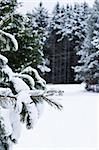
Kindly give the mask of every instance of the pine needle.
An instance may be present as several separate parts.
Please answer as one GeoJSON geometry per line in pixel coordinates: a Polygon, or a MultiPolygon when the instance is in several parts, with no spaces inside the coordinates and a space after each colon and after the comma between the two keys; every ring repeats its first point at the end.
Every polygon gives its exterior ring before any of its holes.
{"type": "Polygon", "coordinates": [[[18,99],[14,96],[6,96],[0,95],[0,98],[5,98],[3,99],[10,98],[12,100],[16,100],[18,99]]]}
{"type": "MultiPolygon", "coordinates": [[[[32,99],[34,103],[37,103],[42,101],[42,99],[46,101],[49,105],[56,108],[60,110],[62,110],[63,106],[60,104],[47,98],[48,97],[41,95],[43,96],[31,96],[32,99]]],[[[10,98],[11,100],[15,100],[16,102],[17,98],[14,96],[4,96],[0,95],[0,98],[7,99],[5,98],[10,98]]]]}
{"type": "Polygon", "coordinates": [[[41,97],[49,104],[49,105],[54,107],[60,110],[62,110],[63,106],[60,104],[56,102],[51,100],[44,96],[41,97]]]}

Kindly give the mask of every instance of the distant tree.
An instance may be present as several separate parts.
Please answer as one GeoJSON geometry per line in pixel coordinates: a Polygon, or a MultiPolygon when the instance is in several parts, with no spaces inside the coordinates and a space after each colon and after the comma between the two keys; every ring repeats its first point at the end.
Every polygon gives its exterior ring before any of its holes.
{"type": "Polygon", "coordinates": [[[57,83],[58,80],[60,83],[57,72],[60,74],[59,71],[58,63],[59,59],[60,51],[60,47],[58,47],[59,43],[58,44],[58,39],[60,39],[60,37],[59,37],[60,35],[56,35],[56,34],[60,29],[59,30],[60,26],[60,6],[58,2],[55,7],[51,16],[49,30],[49,38],[47,40],[46,44],[45,55],[49,58],[50,62],[50,65],[51,71],[48,75],[46,80],[48,80],[48,82],[57,83]]]}
{"type": "Polygon", "coordinates": [[[64,23],[64,27],[62,27],[62,39],[64,40],[62,40],[64,44],[63,44],[64,46],[63,51],[64,49],[63,54],[64,57],[61,59],[64,59],[64,63],[65,69],[64,75],[66,76],[66,81],[64,82],[68,83],[72,83],[76,82],[74,80],[74,70],[72,68],[73,64],[74,66],[76,62],[76,56],[74,46],[75,48],[73,40],[72,41],[73,37],[72,32],[73,23],[72,25],[73,13],[73,8],[72,6],[67,4],[66,7],[64,16],[66,17],[63,18],[64,23]],[[65,18],[65,21],[64,19],[65,18]]]}
{"type": "Polygon", "coordinates": [[[85,82],[86,84],[86,89],[88,90],[99,91],[99,45],[98,47],[99,41],[99,1],[97,0],[96,0],[94,5],[92,9],[91,8],[91,13],[89,17],[87,22],[86,33],[86,37],[84,41],[84,43],[82,47],[81,52],[80,50],[78,54],[81,56],[81,57],[79,61],[79,66],[76,67],[76,71],[77,75],[76,74],[76,79],[78,79],[85,82]]]}
{"type": "Polygon", "coordinates": [[[62,7],[62,9],[59,4],[60,3],[57,3],[52,14],[52,16],[49,31],[49,36],[48,43],[47,54],[49,54],[49,58],[51,63],[51,73],[50,73],[48,78],[50,78],[50,82],[55,83],[73,83],[74,81],[74,72],[72,68],[71,68],[75,63],[75,56],[74,45],[72,41],[71,43],[72,33],[72,15],[73,11],[72,6],[67,5],[66,8],[62,7]]]}
{"type": "Polygon", "coordinates": [[[44,53],[44,48],[46,41],[46,40],[48,37],[48,31],[49,17],[48,12],[44,7],[42,2],[40,2],[38,7],[33,10],[32,13],[27,13],[28,22],[27,23],[35,32],[38,37],[38,43],[39,47],[38,50],[42,57],[42,60],[41,65],[40,63],[37,67],[41,70],[41,72],[45,73],[43,72],[48,72],[51,70],[46,66],[47,60],[46,62],[47,58],[45,58],[44,53]]]}
{"type": "Polygon", "coordinates": [[[73,41],[75,46],[75,50],[78,51],[81,49],[82,43],[84,40],[86,36],[85,29],[86,31],[85,27],[86,29],[86,21],[88,18],[89,12],[89,8],[87,4],[88,3],[84,3],[80,4],[75,4],[74,7],[73,12],[72,19],[71,23],[72,21],[72,41],[73,41]]]}

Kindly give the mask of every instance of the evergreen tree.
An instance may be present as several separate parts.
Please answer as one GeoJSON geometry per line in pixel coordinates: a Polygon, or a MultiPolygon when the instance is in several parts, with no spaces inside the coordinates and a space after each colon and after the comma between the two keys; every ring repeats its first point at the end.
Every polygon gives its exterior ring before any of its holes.
{"type": "Polygon", "coordinates": [[[83,42],[86,36],[85,30],[86,26],[86,21],[88,18],[89,12],[89,8],[87,4],[88,3],[82,3],[81,5],[77,4],[75,4],[72,17],[72,38],[75,46],[75,50],[78,51],[81,49],[82,42],[83,42]]]}
{"type": "Polygon", "coordinates": [[[42,61],[42,55],[39,51],[39,49],[41,46],[39,42],[39,37],[35,30],[33,30],[33,28],[28,24],[26,20],[27,20],[27,17],[24,21],[24,27],[19,33],[17,37],[17,38],[19,45],[18,55],[20,60],[20,66],[21,70],[30,65],[32,67],[37,68],[37,65],[41,63],[42,61]]]}
{"type": "MultiPolygon", "coordinates": [[[[42,107],[44,105],[44,101],[48,102],[51,106],[55,106],[60,110],[62,106],[53,101],[51,101],[48,97],[49,95],[53,95],[53,91],[47,91],[46,87],[46,83],[45,80],[40,77],[36,69],[33,68],[29,66],[25,68],[22,72],[18,73],[13,72],[11,68],[9,67],[8,63],[8,59],[4,56],[0,54],[0,149],[3,150],[11,150],[12,148],[12,144],[17,142],[18,139],[20,135],[20,123],[22,122],[26,124],[27,129],[29,129],[33,128],[39,117],[41,113],[42,107]]],[[[0,33],[1,33],[7,36],[11,40],[13,44],[17,51],[18,45],[18,44],[16,40],[12,35],[1,30],[0,29],[0,33]]]]}
{"type": "Polygon", "coordinates": [[[60,5],[58,1],[57,3],[52,13],[53,13],[53,15],[51,21],[51,25],[50,25],[52,30],[58,31],[57,30],[59,29],[60,23],[60,19],[59,21],[60,15],[61,10],[60,12],[60,5]]]}
{"type": "Polygon", "coordinates": [[[84,43],[82,47],[82,50],[78,53],[81,57],[79,61],[79,65],[81,66],[77,66],[76,69],[77,76],[75,77],[78,79],[85,82],[86,84],[86,89],[88,90],[99,91],[99,86],[98,88],[99,82],[99,46],[98,48],[99,40],[99,1],[97,0],[96,0],[94,5],[93,8],[92,10],[91,8],[91,13],[89,17],[87,22],[86,33],[86,39],[85,37],[84,43]]]}
{"type": "Polygon", "coordinates": [[[49,18],[47,10],[44,8],[42,2],[40,2],[38,7],[33,10],[32,13],[28,13],[27,15],[28,19],[28,25],[31,26],[32,29],[36,31],[35,32],[38,37],[38,43],[39,47],[38,50],[42,57],[43,57],[42,60],[41,64],[39,66],[38,64],[38,68],[42,71],[40,72],[48,72],[51,70],[49,69],[48,69],[46,65],[47,65],[46,62],[47,64],[47,60],[48,59],[44,58],[44,48],[46,41],[46,40],[48,37],[48,25],[49,21],[48,23],[49,18]]]}
{"type": "Polygon", "coordinates": [[[73,14],[73,9],[71,5],[67,4],[65,9],[66,10],[62,12],[63,19],[62,19],[64,23],[64,26],[62,28],[62,33],[63,31],[62,38],[67,37],[68,37],[69,41],[71,39],[72,29],[72,20],[73,16],[72,18],[73,14]]]}
{"type": "Polygon", "coordinates": [[[59,46],[58,38],[59,40],[60,38],[60,34],[57,32],[60,31],[60,7],[59,3],[57,3],[52,14],[52,16],[50,20],[49,33],[49,37],[46,43],[45,55],[47,56],[50,61],[50,65],[51,71],[47,76],[46,79],[48,82],[57,83],[58,79],[60,83],[60,81],[59,77],[57,75],[57,71],[59,74],[59,68],[58,64],[59,60],[60,50],[61,46],[59,46]],[[56,34],[57,33],[59,34],[56,34]]]}
{"type": "Polygon", "coordinates": [[[66,76],[65,83],[74,83],[74,72],[72,68],[73,65],[75,65],[76,59],[76,57],[74,47],[74,43],[72,39],[73,39],[73,35],[72,30],[73,26],[72,22],[73,16],[73,8],[72,6],[67,4],[65,10],[65,14],[64,27],[62,28],[63,34],[62,32],[63,46],[64,44],[63,51],[65,71],[64,74],[66,76]]]}
{"type": "Polygon", "coordinates": [[[1,53],[8,57],[10,65],[11,66],[13,70],[17,70],[19,71],[23,69],[27,66],[30,65],[36,68],[38,64],[40,64],[42,60],[42,57],[39,51],[38,50],[40,46],[39,39],[38,35],[32,30],[34,29],[29,28],[27,24],[26,19],[16,11],[16,9],[18,6],[17,0],[13,1],[13,0],[6,1],[6,0],[2,2],[0,6],[1,12],[1,21],[0,28],[7,32],[12,33],[16,38],[19,44],[19,48],[18,51],[15,51],[15,49],[13,49],[13,47],[12,43],[8,39],[4,41],[5,37],[3,38],[2,36],[1,41],[1,50],[0,48],[1,53]],[[6,9],[6,7],[9,7],[9,9],[6,9]],[[3,39],[3,43],[2,41],[3,39]]]}
{"type": "MultiPolygon", "coordinates": [[[[17,27],[18,24],[19,23],[21,23],[17,21],[17,23],[17,24],[13,24],[12,22],[15,21],[16,23],[16,19],[14,20],[12,20],[16,17],[13,15],[16,15],[17,20],[19,19],[19,21],[23,21],[21,20],[17,17],[19,17],[18,15],[20,14],[16,14],[16,11],[15,11],[18,5],[17,1],[15,0],[14,1],[10,0],[3,0],[5,1],[1,1],[0,4],[0,29],[4,31],[8,30],[9,33],[11,31],[12,30],[12,31],[13,33],[13,29],[14,28],[15,28],[14,26],[16,25],[17,29],[17,31],[19,26],[17,27]],[[12,25],[13,27],[13,28],[9,27],[12,25]]],[[[6,40],[5,41],[5,42],[2,42],[1,40],[0,46],[1,46],[0,50],[3,51],[5,51],[6,49],[5,44],[7,47],[8,52],[9,50],[10,52],[10,48],[12,52],[13,48],[12,50],[13,45],[12,48],[11,45],[9,47],[9,43],[12,44],[9,40],[6,40]],[[7,44],[6,42],[7,41],[7,44]]],[[[5,37],[3,39],[3,37],[0,39],[4,41],[4,39],[5,37]]],[[[21,24],[20,25],[21,27],[21,24]]]]}
{"type": "Polygon", "coordinates": [[[61,8],[58,2],[52,14],[52,17],[50,25],[49,38],[48,43],[47,54],[49,54],[49,58],[51,62],[51,73],[48,78],[50,78],[51,76],[50,82],[55,83],[73,83],[74,81],[74,72],[71,66],[75,64],[75,51],[73,51],[74,47],[74,45],[72,41],[71,43],[72,33],[72,12],[73,14],[72,6],[67,5],[66,8],[63,7],[61,8]]]}

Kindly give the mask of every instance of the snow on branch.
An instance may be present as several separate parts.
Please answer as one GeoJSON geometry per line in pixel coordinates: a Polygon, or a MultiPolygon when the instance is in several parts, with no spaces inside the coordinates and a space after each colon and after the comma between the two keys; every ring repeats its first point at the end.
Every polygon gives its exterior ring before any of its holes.
{"type": "Polygon", "coordinates": [[[8,59],[2,55],[0,53],[0,61],[2,64],[3,65],[8,63],[8,59]]]}
{"type": "MultiPolygon", "coordinates": [[[[46,81],[42,78],[40,76],[36,69],[33,68],[29,66],[22,71],[23,72],[17,73],[13,72],[11,68],[8,65],[8,59],[4,56],[0,54],[0,71],[1,75],[0,86],[0,142],[2,150],[5,149],[5,145],[7,145],[7,149],[11,149],[12,145],[12,143],[16,143],[18,139],[20,136],[20,132],[21,122],[26,124],[27,129],[29,129],[33,128],[38,120],[43,108],[44,102],[46,102],[50,105],[60,110],[62,109],[62,105],[59,104],[55,101],[51,99],[48,98],[56,92],[48,91],[46,85],[46,81]]],[[[0,33],[10,38],[13,43],[16,50],[18,50],[18,45],[17,41],[14,36],[1,30],[0,29],[0,33]]]]}
{"type": "Polygon", "coordinates": [[[0,29],[0,33],[6,36],[11,39],[11,40],[14,45],[16,52],[18,49],[18,43],[14,36],[12,34],[5,32],[1,30],[0,29]]]}
{"type": "MultiPolygon", "coordinates": [[[[43,100],[46,101],[48,104],[51,105],[52,107],[54,107],[60,110],[64,107],[60,104],[50,99],[46,95],[43,95],[43,94],[37,94],[36,92],[35,94],[31,95],[30,97],[31,97],[34,103],[40,103],[43,100]]],[[[0,95],[0,102],[1,100],[6,100],[9,98],[11,101],[17,101],[17,96],[3,96],[3,95],[0,95]]],[[[32,93],[32,92],[31,92],[32,93]]],[[[33,93],[34,93],[34,92],[33,93]]]]}
{"type": "MultiPolygon", "coordinates": [[[[55,92],[56,94],[56,91],[47,90],[46,85],[46,81],[42,78],[40,76],[36,69],[30,67],[30,66],[25,69],[20,73],[17,73],[13,72],[11,68],[7,65],[8,61],[8,59],[2,55],[0,53],[0,62],[1,60],[0,69],[1,73],[3,73],[3,80],[1,80],[0,85],[0,111],[1,115],[0,116],[0,120],[2,120],[1,125],[0,123],[0,128],[2,131],[1,135],[0,136],[3,136],[7,138],[5,139],[9,139],[5,142],[11,147],[11,143],[16,143],[20,135],[20,123],[22,122],[26,124],[27,129],[29,129],[33,128],[38,120],[43,108],[44,102],[47,102],[49,105],[54,107],[60,110],[62,109],[62,105],[59,104],[51,98],[50,100],[49,96],[52,97],[55,92]],[[10,145],[9,145],[9,141],[10,141],[10,145]],[[7,127],[8,124],[8,129],[7,127]]],[[[0,141],[1,139],[3,144],[5,143],[4,137],[3,139],[0,137],[0,141]]]]}

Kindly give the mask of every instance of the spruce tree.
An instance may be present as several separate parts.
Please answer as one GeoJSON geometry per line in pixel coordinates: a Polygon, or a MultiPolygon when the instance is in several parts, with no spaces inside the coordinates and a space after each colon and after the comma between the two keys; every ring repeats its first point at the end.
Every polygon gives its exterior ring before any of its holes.
{"type": "Polygon", "coordinates": [[[76,52],[80,50],[81,48],[82,43],[84,40],[86,36],[85,30],[86,26],[86,21],[88,18],[89,12],[89,8],[87,4],[88,3],[84,3],[80,4],[75,4],[74,6],[72,18],[72,24],[71,22],[72,26],[72,36],[76,52]]]}
{"type": "Polygon", "coordinates": [[[86,37],[83,44],[82,49],[83,50],[79,51],[79,54],[81,57],[79,61],[79,66],[76,67],[76,71],[77,75],[76,78],[80,80],[85,82],[86,84],[86,89],[89,90],[97,91],[98,93],[99,89],[99,68],[98,70],[99,66],[99,49],[98,45],[99,41],[99,1],[97,0],[96,0],[94,5],[92,9],[91,8],[91,13],[89,17],[87,22],[86,33],[86,37]]]}
{"type": "Polygon", "coordinates": [[[28,19],[22,16],[22,15],[17,12],[17,7],[19,7],[19,5],[16,0],[15,1],[11,0],[7,1],[5,0],[1,3],[0,7],[1,11],[1,19],[0,28],[5,31],[14,35],[17,40],[19,44],[19,48],[16,52],[15,50],[12,43],[8,40],[6,40],[2,42],[3,39],[5,39],[5,37],[3,38],[2,36],[1,41],[1,47],[0,49],[1,53],[5,55],[9,60],[10,66],[11,66],[13,70],[19,71],[23,69],[27,66],[30,65],[36,68],[39,63],[40,65],[42,58],[42,57],[39,51],[38,50],[40,46],[39,39],[38,35],[34,32],[33,33],[33,29],[29,28],[26,22],[26,19],[28,19]],[[10,9],[5,9],[8,7],[10,9]],[[8,43],[5,42],[7,41],[8,43]]]}
{"type": "Polygon", "coordinates": [[[59,67],[58,64],[59,60],[59,56],[57,55],[59,55],[60,47],[58,47],[58,39],[60,39],[60,34],[55,34],[59,32],[57,31],[60,31],[60,19],[59,21],[60,17],[60,5],[58,2],[55,7],[51,16],[49,30],[49,37],[46,43],[45,55],[49,58],[50,62],[50,64],[51,72],[47,75],[46,79],[47,77],[48,82],[57,83],[58,79],[60,83],[60,80],[57,75],[57,71],[59,74],[59,69],[58,71],[59,67]]]}
{"type": "Polygon", "coordinates": [[[47,52],[49,56],[49,58],[51,62],[51,76],[50,74],[48,78],[52,78],[50,79],[51,81],[49,82],[56,83],[73,83],[74,81],[74,72],[72,68],[71,68],[75,63],[75,57],[74,59],[75,54],[74,47],[74,43],[70,41],[72,41],[72,15],[73,11],[72,6],[68,5],[65,7],[67,8],[63,7],[61,8],[59,3],[57,3],[52,14],[52,16],[50,26],[49,36],[47,52]]]}
{"type": "MultiPolygon", "coordinates": [[[[41,78],[36,69],[35,69],[30,66],[26,67],[22,72],[18,73],[13,72],[11,68],[9,67],[8,63],[8,59],[4,56],[0,54],[0,149],[3,150],[11,150],[12,148],[13,143],[17,143],[20,133],[21,122],[26,124],[27,129],[29,129],[33,128],[39,117],[40,117],[41,111],[45,101],[52,106],[54,106],[59,109],[63,108],[62,107],[61,105],[56,102],[52,101],[48,98],[49,95],[53,95],[53,91],[48,91],[46,87],[46,81],[42,78],[41,78]]],[[[10,34],[1,30],[0,29],[0,33],[5,34],[9,40],[9,37],[14,46],[17,51],[18,45],[18,44],[15,38],[10,34]]]]}
{"type": "Polygon", "coordinates": [[[41,70],[41,72],[45,73],[43,72],[48,72],[51,70],[46,66],[48,61],[47,62],[47,58],[45,58],[44,53],[44,49],[46,41],[46,40],[48,37],[48,29],[49,17],[48,12],[44,7],[42,2],[40,2],[38,7],[33,10],[32,13],[27,13],[27,17],[28,19],[27,23],[35,32],[38,37],[38,46],[39,44],[38,52],[41,54],[42,58],[41,65],[40,63],[37,67],[41,70]]]}

